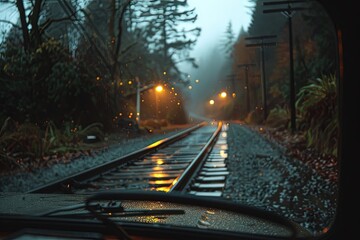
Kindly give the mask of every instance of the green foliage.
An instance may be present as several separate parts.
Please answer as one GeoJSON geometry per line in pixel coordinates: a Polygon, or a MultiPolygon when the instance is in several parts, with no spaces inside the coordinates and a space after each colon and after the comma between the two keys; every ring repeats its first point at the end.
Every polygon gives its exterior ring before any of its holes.
{"type": "Polygon", "coordinates": [[[313,83],[303,87],[298,94],[298,100],[296,103],[297,108],[302,117],[301,128],[306,131],[306,135],[308,146],[312,146],[325,153],[336,155],[337,151],[338,129],[338,114],[336,84],[336,77],[333,75],[324,76],[321,78],[316,79],[313,83]]]}
{"type": "Polygon", "coordinates": [[[271,110],[270,111],[268,116],[266,120],[266,125],[272,127],[277,128],[284,129],[288,128],[290,120],[290,115],[289,110],[278,105],[271,110]]]}
{"type": "Polygon", "coordinates": [[[259,124],[263,123],[263,110],[262,110],[258,107],[256,107],[255,110],[251,111],[247,116],[244,121],[248,124],[259,124]]]}
{"type": "Polygon", "coordinates": [[[103,138],[102,124],[98,123],[94,123],[89,125],[84,128],[81,126],[74,126],[70,123],[65,123],[63,129],[58,129],[53,122],[46,122],[43,129],[37,125],[30,123],[19,124],[15,122],[10,118],[7,118],[2,125],[0,132],[0,165],[7,169],[26,168],[30,168],[35,165],[45,165],[50,155],[63,155],[72,152],[82,151],[88,149],[88,146],[84,145],[83,141],[87,135],[95,135],[101,139],[103,138]]]}
{"type": "Polygon", "coordinates": [[[99,116],[92,114],[92,119],[89,119],[89,112],[96,112],[95,108],[104,108],[98,105],[97,99],[92,95],[102,95],[100,91],[96,86],[96,80],[88,78],[88,71],[86,67],[75,59],[71,57],[67,51],[63,48],[59,41],[52,39],[48,39],[32,52],[25,53],[23,49],[8,43],[1,52],[0,71],[0,83],[2,87],[0,91],[0,101],[4,103],[0,112],[0,117],[9,116],[21,122],[28,120],[32,122],[44,122],[50,119],[59,124],[65,121],[74,120],[81,124],[87,124],[91,121],[99,121],[99,116]]]}

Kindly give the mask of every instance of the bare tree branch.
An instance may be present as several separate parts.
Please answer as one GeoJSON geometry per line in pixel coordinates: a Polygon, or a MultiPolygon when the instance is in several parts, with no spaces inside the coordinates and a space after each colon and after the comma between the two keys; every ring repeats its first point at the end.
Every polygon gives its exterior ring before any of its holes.
{"type": "Polygon", "coordinates": [[[47,19],[40,27],[40,33],[43,33],[47,28],[51,26],[52,23],[65,21],[68,20],[74,21],[77,20],[73,17],[76,15],[76,12],[72,12],[72,14],[67,16],[67,17],[60,18],[56,19],[47,19]]]}
{"type": "Polygon", "coordinates": [[[21,26],[18,25],[13,23],[13,22],[6,20],[1,20],[0,18],[0,22],[1,22],[9,24],[18,29],[21,29],[21,26]]]}

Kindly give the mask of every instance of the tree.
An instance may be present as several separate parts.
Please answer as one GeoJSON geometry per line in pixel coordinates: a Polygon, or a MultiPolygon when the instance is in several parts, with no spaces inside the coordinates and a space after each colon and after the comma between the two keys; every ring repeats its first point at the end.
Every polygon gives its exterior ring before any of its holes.
{"type": "Polygon", "coordinates": [[[235,40],[235,34],[234,34],[231,21],[228,24],[226,29],[224,38],[222,42],[221,41],[221,46],[223,50],[224,50],[227,55],[231,57],[232,52],[235,40]]]}
{"type": "Polygon", "coordinates": [[[176,64],[182,61],[187,61],[196,66],[194,59],[189,56],[189,52],[196,42],[201,30],[198,28],[185,29],[185,28],[180,29],[180,24],[189,22],[194,23],[197,18],[197,14],[194,13],[195,9],[188,10],[188,5],[187,0],[176,0],[172,1],[164,0],[148,0],[143,6],[140,20],[145,24],[144,29],[146,29],[146,39],[149,45],[149,49],[159,57],[158,62],[162,64],[155,70],[160,73],[164,73],[166,79],[176,78],[177,79],[180,77],[181,73],[176,64]]]}
{"type": "Polygon", "coordinates": [[[240,31],[238,40],[234,44],[232,55],[233,55],[233,59],[232,70],[236,76],[239,76],[239,80],[238,84],[240,89],[239,93],[240,103],[239,101],[240,116],[244,117],[248,114],[247,109],[247,94],[249,94],[249,106],[251,111],[255,110],[261,101],[261,84],[259,76],[260,71],[258,62],[260,61],[257,52],[252,49],[246,48],[246,42],[245,38],[249,36],[249,33],[242,28],[240,31]],[[247,70],[243,67],[238,67],[245,64],[254,64],[254,66],[248,67],[247,70]],[[246,77],[248,82],[246,84],[246,77]]]}
{"type": "Polygon", "coordinates": [[[28,121],[40,124],[49,120],[59,123],[73,120],[78,123],[90,120],[89,116],[83,119],[84,112],[91,112],[94,102],[91,94],[96,92],[95,85],[88,81],[87,69],[73,57],[69,50],[69,42],[61,40],[67,31],[55,33],[50,30],[56,29],[53,24],[68,23],[74,20],[75,14],[64,15],[56,8],[56,14],[51,14],[50,2],[37,1],[27,4],[20,0],[13,3],[18,11],[21,25],[18,29],[15,23],[7,35],[5,41],[1,42],[0,82],[2,87],[0,93],[0,101],[5,103],[0,114],[4,117],[10,116],[19,121],[28,121]]]}

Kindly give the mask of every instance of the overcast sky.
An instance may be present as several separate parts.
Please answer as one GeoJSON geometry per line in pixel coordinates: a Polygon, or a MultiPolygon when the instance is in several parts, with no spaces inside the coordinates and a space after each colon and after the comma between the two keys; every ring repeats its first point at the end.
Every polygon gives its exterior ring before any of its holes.
{"type": "Polygon", "coordinates": [[[227,58],[221,44],[224,40],[225,36],[225,32],[230,21],[236,39],[242,27],[247,30],[251,20],[251,8],[254,4],[248,0],[188,0],[189,8],[195,7],[198,18],[196,22],[190,27],[201,27],[201,34],[194,48],[190,54],[190,56],[195,58],[199,68],[194,68],[189,64],[183,63],[179,67],[182,71],[190,74],[190,79],[191,90],[185,89],[187,97],[187,110],[193,113],[202,114],[204,103],[218,90],[218,85],[221,80],[219,76],[228,74],[224,68],[224,64],[227,58]],[[198,82],[195,80],[201,80],[198,82]]]}
{"type": "MultiPolygon", "coordinates": [[[[198,18],[194,25],[202,28],[201,34],[191,55],[200,61],[202,56],[210,51],[208,50],[220,45],[220,44],[225,35],[225,31],[230,21],[231,21],[236,38],[242,26],[246,31],[251,21],[251,8],[254,5],[248,0],[188,0],[189,7],[195,7],[198,18]]],[[[189,66],[184,68],[189,68],[189,66]]]]}

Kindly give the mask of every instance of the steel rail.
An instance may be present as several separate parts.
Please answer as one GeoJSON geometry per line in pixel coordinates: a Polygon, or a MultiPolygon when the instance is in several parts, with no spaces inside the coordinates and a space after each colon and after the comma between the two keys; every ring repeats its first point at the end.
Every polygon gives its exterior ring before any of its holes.
{"type": "Polygon", "coordinates": [[[140,158],[157,150],[158,149],[168,146],[172,143],[182,139],[189,135],[192,132],[202,127],[207,123],[203,122],[185,130],[178,133],[168,138],[162,139],[149,145],[144,148],[138,150],[103,164],[63,178],[59,180],[54,181],[50,183],[31,190],[26,193],[48,193],[61,192],[72,193],[72,186],[77,183],[92,179],[100,174],[108,171],[118,166],[133,160],[140,158]]]}
{"type": "Polygon", "coordinates": [[[219,122],[216,131],[214,132],[209,140],[196,157],[189,165],[179,177],[175,179],[170,187],[170,188],[169,192],[178,191],[184,192],[186,189],[192,178],[198,171],[201,168],[202,164],[211,150],[214,145],[219,134],[222,128],[222,122],[219,122]]]}

